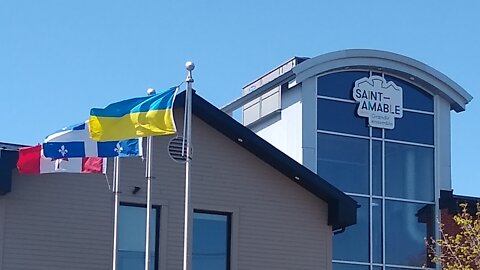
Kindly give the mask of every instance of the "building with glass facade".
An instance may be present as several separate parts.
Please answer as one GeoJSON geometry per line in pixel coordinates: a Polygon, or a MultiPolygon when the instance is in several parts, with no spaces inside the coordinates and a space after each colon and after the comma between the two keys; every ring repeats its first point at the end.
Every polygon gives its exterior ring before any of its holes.
{"type": "MultiPolygon", "coordinates": [[[[189,261],[193,270],[278,269],[332,269],[332,232],[356,223],[357,203],[343,192],[280,151],[248,129],[194,93],[192,127],[193,159],[191,165],[191,221],[189,261]]],[[[108,167],[107,175],[57,173],[36,175],[19,174],[15,167],[18,154],[18,145],[0,143],[0,270],[32,269],[96,269],[112,269],[114,195],[109,188],[112,178],[112,167],[108,167]]],[[[152,176],[152,204],[150,230],[150,261],[152,270],[182,269],[183,251],[185,165],[172,159],[168,150],[172,136],[154,136],[152,176]]],[[[145,163],[140,157],[120,158],[120,203],[116,270],[144,269],[146,213],[145,205],[146,197],[145,163]]],[[[184,94],[180,94],[175,101],[175,118],[181,134],[184,94]]]]}
{"type": "Polygon", "coordinates": [[[424,238],[437,237],[438,226],[435,220],[440,216],[439,203],[441,191],[451,191],[450,164],[450,112],[462,112],[472,98],[463,88],[438,71],[411,58],[388,52],[372,50],[346,50],[310,58],[294,58],[244,87],[242,97],[222,108],[229,114],[240,107],[244,124],[263,138],[349,195],[358,202],[357,225],[335,232],[333,239],[333,270],[380,270],[421,269],[423,265],[436,267],[428,263],[424,238]]]}

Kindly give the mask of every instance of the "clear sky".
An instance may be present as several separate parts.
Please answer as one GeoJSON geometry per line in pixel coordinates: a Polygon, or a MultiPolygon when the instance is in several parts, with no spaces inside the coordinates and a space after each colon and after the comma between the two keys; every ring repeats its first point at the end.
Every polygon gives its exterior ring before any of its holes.
{"type": "Polygon", "coordinates": [[[480,161],[476,157],[480,150],[480,82],[480,0],[452,1],[429,0],[415,1],[320,1],[244,0],[240,1],[200,0],[161,1],[155,0],[0,0],[0,88],[1,114],[0,141],[21,144],[35,144],[42,141],[45,136],[65,126],[86,120],[91,107],[103,107],[112,102],[145,94],[149,86],[159,90],[181,83],[187,77],[184,65],[187,60],[195,61],[194,87],[200,95],[215,105],[220,107],[240,96],[242,86],[294,56],[312,57],[329,52],[353,48],[363,48],[385,50],[405,55],[425,63],[445,74],[467,90],[474,98],[464,113],[452,113],[452,176],[455,193],[480,196],[480,161]]]}

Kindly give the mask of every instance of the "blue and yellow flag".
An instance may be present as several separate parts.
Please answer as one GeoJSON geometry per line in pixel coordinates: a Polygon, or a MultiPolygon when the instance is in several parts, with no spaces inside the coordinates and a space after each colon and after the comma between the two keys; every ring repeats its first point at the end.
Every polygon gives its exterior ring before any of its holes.
{"type": "Polygon", "coordinates": [[[163,92],[150,96],[134,98],[110,104],[103,109],[95,108],[91,109],[89,121],[90,127],[90,137],[96,141],[107,141],[122,140],[140,137],[176,134],[176,130],[172,109],[177,87],[173,87],[163,92]]]}

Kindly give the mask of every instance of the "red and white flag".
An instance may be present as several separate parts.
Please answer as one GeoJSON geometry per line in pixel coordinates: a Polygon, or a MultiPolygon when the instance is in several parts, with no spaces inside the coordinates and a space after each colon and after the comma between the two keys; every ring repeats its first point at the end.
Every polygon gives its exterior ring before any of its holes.
{"type": "Polygon", "coordinates": [[[93,157],[77,158],[51,159],[43,156],[42,145],[36,145],[38,146],[19,148],[19,158],[17,162],[17,166],[19,173],[24,174],[62,173],[106,173],[106,159],[104,158],[93,157]]]}

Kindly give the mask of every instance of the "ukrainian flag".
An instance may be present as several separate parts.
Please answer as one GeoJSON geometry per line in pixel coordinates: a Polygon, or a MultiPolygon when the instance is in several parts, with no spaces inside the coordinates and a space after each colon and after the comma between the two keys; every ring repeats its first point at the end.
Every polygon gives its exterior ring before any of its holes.
{"type": "Polygon", "coordinates": [[[103,109],[99,108],[91,108],[89,121],[90,127],[90,137],[96,141],[106,141],[123,140],[132,138],[152,136],[176,134],[176,130],[172,109],[177,87],[173,87],[163,92],[150,96],[129,99],[111,104],[103,109]]]}

